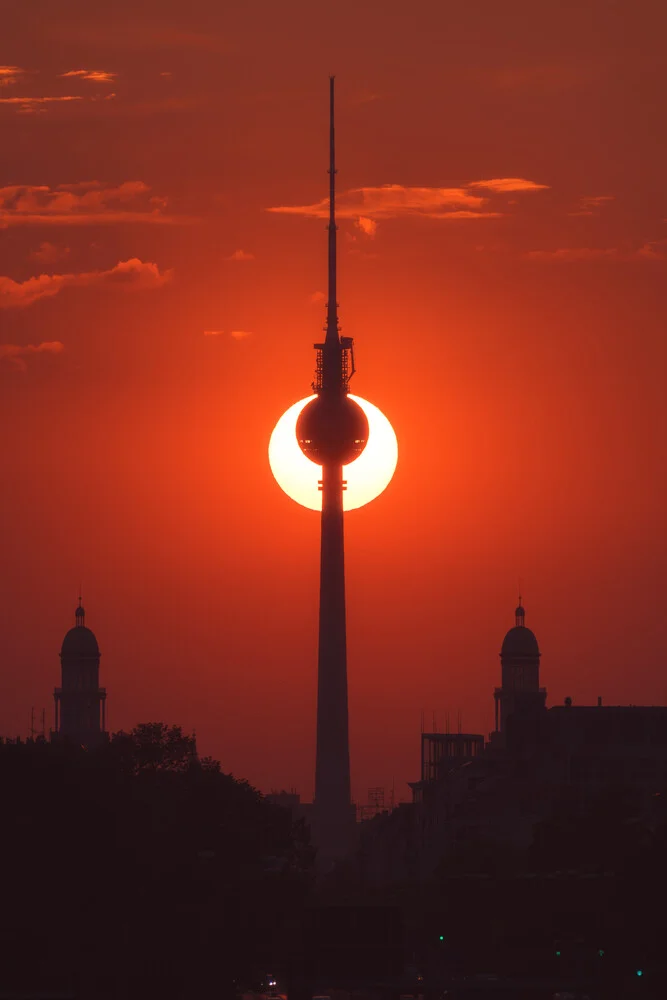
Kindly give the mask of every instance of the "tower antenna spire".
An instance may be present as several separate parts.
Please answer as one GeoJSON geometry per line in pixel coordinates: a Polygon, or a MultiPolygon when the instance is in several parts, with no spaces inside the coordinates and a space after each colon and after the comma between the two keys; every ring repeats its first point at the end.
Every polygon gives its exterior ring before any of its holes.
{"type": "Polygon", "coordinates": [[[362,453],[368,439],[368,421],[360,405],[348,395],[349,380],[354,371],[353,338],[339,336],[337,307],[336,264],[334,79],[332,75],[329,80],[330,141],[329,158],[328,291],[325,341],[316,345],[316,377],[313,385],[316,395],[301,411],[297,420],[296,437],[303,454],[320,467],[322,493],[318,662],[317,725],[313,840],[319,849],[318,862],[324,864],[326,856],[336,857],[347,851],[353,839],[354,817],[350,791],[350,774],[344,546],[344,469],[362,453]]]}
{"type": "Polygon", "coordinates": [[[328,291],[326,337],[326,343],[339,342],[339,328],[337,310],[337,245],[336,236],[337,228],[335,218],[335,178],[336,174],[335,159],[334,91],[334,84],[335,78],[332,74],[330,78],[330,130],[329,197],[328,252],[328,291]]]}

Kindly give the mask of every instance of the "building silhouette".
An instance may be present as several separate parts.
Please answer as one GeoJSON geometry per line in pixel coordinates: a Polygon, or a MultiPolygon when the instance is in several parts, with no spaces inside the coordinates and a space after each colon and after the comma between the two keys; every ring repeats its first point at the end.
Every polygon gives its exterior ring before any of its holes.
{"type": "Polygon", "coordinates": [[[500,652],[501,685],[494,690],[495,729],[486,740],[482,734],[452,733],[422,733],[421,777],[410,784],[414,800],[362,826],[360,861],[367,883],[428,880],[445,855],[475,844],[493,844],[525,849],[531,845],[537,825],[559,813],[564,802],[574,815],[584,816],[604,794],[616,799],[630,793],[649,824],[667,784],[667,706],[605,706],[600,696],[596,705],[576,706],[568,696],[562,705],[548,706],[546,689],[540,686],[540,648],[535,634],[525,625],[525,612],[521,602],[515,612],[515,624],[505,635],[500,652]]]}
{"type": "Polygon", "coordinates": [[[55,721],[54,739],[89,747],[93,747],[105,742],[108,737],[106,730],[106,689],[99,686],[100,651],[95,635],[85,624],[85,612],[80,599],[75,612],[75,625],[65,635],[60,652],[61,668],[61,686],[54,689],[55,721]]]}
{"type": "Polygon", "coordinates": [[[330,142],[328,250],[328,294],[324,342],[316,344],[316,376],[312,386],[316,397],[304,407],[297,421],[296,436],[303,453],[323,470],[320,486],[322,492],[316,757],[315,796],[309,819],[320,862],[324,864],[346,853],[352,844],[355,831],[355,810],[351,802],[349,745],[344,550],[343,467],[356,459],[365,446],[368,435],[368,421],[361,407],[348,396],[349,381],[355,371],[352,338],[341,337],[338,318],[335,195],[334,77],[330,81],[330,142]]]}
{"type": "Polygon", "coordinates": [[[537,640],[533,632],[525,626],[525,611],[519,597],[519,605],[515,611],[515,626],[508,631],[503,641],[500,654],[501,664],[501,686],[495,689],[494,695],[495,705],[495,731],[499,738],[504,738],[509,718],[516,713],[525,714],[544,708],[546,700],[546,689],[540,687],[539,679],[540,653],[537,640]]]}

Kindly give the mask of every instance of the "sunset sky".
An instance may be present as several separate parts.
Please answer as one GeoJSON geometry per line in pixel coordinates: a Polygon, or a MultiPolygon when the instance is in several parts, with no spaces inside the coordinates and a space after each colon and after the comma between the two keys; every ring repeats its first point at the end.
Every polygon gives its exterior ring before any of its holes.
{"type": "Polygon", "coordinates": [[[0,402],[2,473],[0,496],[0,734],[26,735],[32,706],[52,724],[61,639],[72,623],[80,581],[89,624],[99,639],[111,730],[159,719],[196,730],[200,750],[262,789],[294,786],[308,799],[313,788],[319,515],[295,504],[276,486],[267,459],[268,438],[282,411],[309,392],[325,299],[328,75],[336,73],[341,332],[354,337],[358,371],[352,389],[384,410],[399,436],[399,462],[394,480],[378,500],[346,517],[352,792],[363,802],[368,787],[394,784],[400,798],[418,775],[420,715],[479,733],[491,730],[500,645],[522,587],[528,624],[538,635],[548,702],[667,703],[667,282],[667,145],[665,123],[667,8],[662,0],[482,0],[454,5],[437,0],[281,0],[119,0],[113,5],[33,0],[6,6],[0,40],[0,402]]]}

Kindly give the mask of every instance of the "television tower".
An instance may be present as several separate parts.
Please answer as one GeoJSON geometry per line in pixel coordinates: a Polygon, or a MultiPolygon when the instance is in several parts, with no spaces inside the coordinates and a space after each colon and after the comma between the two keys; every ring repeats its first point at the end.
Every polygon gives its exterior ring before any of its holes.
{"type": "Polygon", "coordinates": [[[368,438],[368,420],[362,408],[348,396],[349,382],[355,370],[352,338],[340,336],[337,299],[335,193],[334,77],[330,77],[330,137],[328,259],[328,295],[324,343],[316,343],[316,376],[312,387],[317,396],[301,410],[295,432],[301,449],[308,458],[322,468],[320,487],[322,494],[316,761],[313,834],[322,859],[334,858],[345,853],[352,843],[355,817],[350,790],[344,553],[343,469],[362,453],[368,438]]]}

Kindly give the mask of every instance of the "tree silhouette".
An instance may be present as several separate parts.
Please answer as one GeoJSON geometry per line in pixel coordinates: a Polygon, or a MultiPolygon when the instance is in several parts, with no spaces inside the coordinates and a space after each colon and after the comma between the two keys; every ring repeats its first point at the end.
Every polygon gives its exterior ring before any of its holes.
{"type": "MultiPolygon", "coordinates": [[[[138,724],[130,733],[120,731],[112,735],[110,742],[110,750],[118,762],[120,768],[136,774],[142,772],[158,772],[181,773],[188,770],[197,759],[196,742],[194,737],[183,733],[182,728],[176,725],[171,726],[158,722],[138,724]]],[[[220,765],[214,762],[218,770],[220,765]]]]}
{"type": "Polygon", "coordinates": [[[27,986],[52,989],[73,988],[81,997],[194,997],[211,988],[229,992],[259,969],[275,963],[280,918],[297,908],[309,885],[309,855],[303,829],[294,827],[289,812],[267,802],[252,786],[223,772],[217,761],[198,759],[194,739],[176,726],[148,723],[112,737],[108,745],[94,750],[46,742],[0,743],[0,786],[3,790],[3,819],[0,827],[3,903],[0,915],[0,990],[27,986]],[[261,901],[270,901],[268,916],[261,901]]]}

